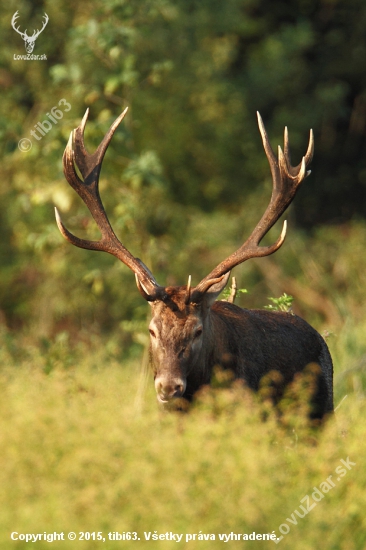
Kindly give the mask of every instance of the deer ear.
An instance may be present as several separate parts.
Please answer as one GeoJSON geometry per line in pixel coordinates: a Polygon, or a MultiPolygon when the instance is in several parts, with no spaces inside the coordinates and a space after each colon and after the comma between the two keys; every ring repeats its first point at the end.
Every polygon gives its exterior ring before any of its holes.
{"type": "Polygon", "coordinates": [[[210,308],[227,284],[230,276],[230,270],[229,272],[219,279],[220,280],[214,279],[212,281],[212,285],[208,287],[205,293],[207,304],[210,308]]]}

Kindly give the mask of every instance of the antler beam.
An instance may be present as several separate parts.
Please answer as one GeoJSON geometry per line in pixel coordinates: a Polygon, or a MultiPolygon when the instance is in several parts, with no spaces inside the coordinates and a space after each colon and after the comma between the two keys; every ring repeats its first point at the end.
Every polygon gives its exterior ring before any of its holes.
{"type": "Polygon", "coordinates": [[[96,151],[92,155],[86,151],[84,143],[84,132],[89,113],[88,109],[80,124],[71,134],[63,156],[64,173],[68,182],[79,195],[88,208],[101,232],[102,236],[99,241],[91,241],[78,238],[66,229],[56,208],[55,211],[58,228],[67,241],[78,247],[86,249],[108,252],[116,257],[124,263],[135,273],[139,289],[148,301],[155,300],[164,293],[164,288],[159,286],[151,273],[142,261],[132,255],[117,238],[111,226],[99,195],[99,177],[105,153],[115,131],[127,112],[127,107],[111,126],[96,151]],[[75,169],[76,165],[83,179],[81,181],[75,169]]]}
{"type": "Polygon", "coordinates": [[[250,236],[242,246],[212,270],[196,287],[194,291],[204,293],[219,278],[223,276],[236,266],[248,259],[270,255],[280,248],[284,241],[286,234],[287,225],[285,220],[280,237],[272,246],[260,246],[260,242],[285,211],[294,198],[301,183],[310,173],[306,168],[313,158],[314,144],[313,133],[311,129],[307,152],[298,166],[294,167],[291,164],[287,126],[284,132],[284,151],[278,146],[278,158],[276,158],[272,148],[260,114],[257,113],[259,129],[262,137],[263,145],[270,167],[273,183],[273,188],[270,202],[263,216],[250,236]]]}

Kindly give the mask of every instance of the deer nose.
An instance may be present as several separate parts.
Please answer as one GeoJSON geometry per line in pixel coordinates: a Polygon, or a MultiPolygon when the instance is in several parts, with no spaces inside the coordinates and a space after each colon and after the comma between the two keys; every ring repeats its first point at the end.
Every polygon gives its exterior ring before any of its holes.
{"type": "Polygon", "coordinates": [[[165,380],[162,378],[155,378],[155,387],[157,395],[158,400],[163,403],[167,402],[174,398],[182,397],[186,388],[186,382],[182,379],[178,378],[171,380],[165,380]]]}

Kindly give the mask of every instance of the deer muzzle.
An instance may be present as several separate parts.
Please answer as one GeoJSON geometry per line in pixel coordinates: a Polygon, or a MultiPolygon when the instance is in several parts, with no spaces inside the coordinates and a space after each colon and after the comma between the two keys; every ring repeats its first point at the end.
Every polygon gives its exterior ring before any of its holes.
{"type": "Polygon", "coordinates": [[[179,378],[167,378],[163,376],[158,376],[155,380],[155,387],[158,401],[162,403],[166,403],[176,398],[182,397],[185,391],[186,387],[186,380],[179,378]]]}

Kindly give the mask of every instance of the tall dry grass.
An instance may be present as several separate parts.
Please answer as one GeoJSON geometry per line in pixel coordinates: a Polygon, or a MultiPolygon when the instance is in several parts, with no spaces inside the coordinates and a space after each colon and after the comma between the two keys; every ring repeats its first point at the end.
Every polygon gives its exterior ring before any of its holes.
{"type": "MultiPolygon", "coordinates": [[[[204,392],[189,414],[166,413],[158,409],[150,382],[140,406],[137,399],[141,365],[137,363],[122,364],[103,348],[73,350],[66,342],[53,345],[46,351],[4,335],[1,353],[0,448],[0,548],[66,549],[83,548],[176,548],[241,548],[244,542],[219,540],[218,534],[283,533],[279,548],[306,550],[364,549],[366,544],[366,523],[364,511],[366,483],[364,423],[366,404],[359,386],[352,386],[352,372],[341,375],[341,370],[355,362],[358,346],[345,345],[352,339],[347,329],[334,337],[332,346],[335,357],[338,401],[347,394],[335,416],[320,430],[310,429],[300,411],[286,414],[281,422],[242,387],[220,388],[204,392]],[[10,540],[10,533],[72,532],[102,532],[105,541],[39,541],[35,543],[10,540]],[[144,532],[170,533],[183,534],[181,543],[167,540],[145,541],[144,532]],[[109,541],[108,532],[136,532],[141,540],[109,541]],[[311,499],[315,487],[323,490],[319,501],[311,499]],[[198,540],[199,534],[215,535],[215,540],[198,540]],[[325,492],[328,476],[335,483],[325,492]],[[185,536],[194,534],[197,539],[185,542],[185,536]],[[312,507],[305,515],[300,505],[312,507]],[[341,473],[342,459],[349,465],[341,473]]],[[[246,544],[259,548],[275,547],[275,541],[254,540],[246,544]]],[[[352,337],[362,339],[362,329],[352,337]]]]}

